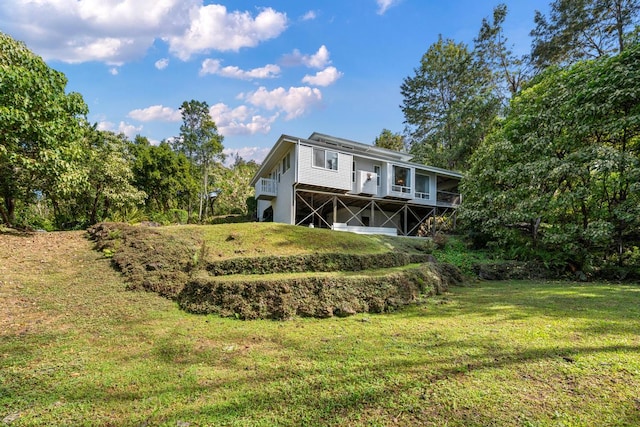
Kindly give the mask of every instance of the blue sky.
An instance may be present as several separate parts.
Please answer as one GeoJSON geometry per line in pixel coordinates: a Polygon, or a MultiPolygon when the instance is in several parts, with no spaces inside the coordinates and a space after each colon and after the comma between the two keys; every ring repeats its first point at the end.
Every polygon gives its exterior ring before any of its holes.
{"type": "MultiPolygon", "coordinates": [[[[315,131],[371,144],[383,128],[403,132],[400,86],[404,78],[411,75],[425,51],[440,36],[471,45],[483,18],[490,17],[497,2],[482,0],[279,0],[249,1],[155,0],[4,0],[0,5],[0,30],[26,43],[29,48],[68,77],[68,90],[81,93],[89,107],[89,120],[103,129],[126,133],[131,139],[138,133],[155,142],[178,135],[181,122],[178,106],[191,99],[206,101],[224,139],[227,154],[239,153],[243,158],[261,161],[281,133],[305,138],[315,131]]],[[[535,9],[547,13],[549,0],[505,0],[509,11],[504,30],[515,51],[528,53],[535,9]]]]}

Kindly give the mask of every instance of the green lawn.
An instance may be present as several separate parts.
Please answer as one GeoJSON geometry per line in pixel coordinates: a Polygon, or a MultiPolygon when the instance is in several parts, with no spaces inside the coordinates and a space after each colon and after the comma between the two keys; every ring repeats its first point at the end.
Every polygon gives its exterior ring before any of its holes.
{"type": "Polygon", "coordinates": [[[27,237],[1,236],[0,262],[0,422],[11,425],[216,426],[376,426],[399,425],[453,426],[640,426],[640,284],[624,284],[549,282],[483,282],[457,288],[422,305],[395,313],[324,319],[295,319],[287,322],[234,320],[187,314],[156,294],[125,291],[122,279],[79,233],[65,235],[52,233],[27,237]]]}

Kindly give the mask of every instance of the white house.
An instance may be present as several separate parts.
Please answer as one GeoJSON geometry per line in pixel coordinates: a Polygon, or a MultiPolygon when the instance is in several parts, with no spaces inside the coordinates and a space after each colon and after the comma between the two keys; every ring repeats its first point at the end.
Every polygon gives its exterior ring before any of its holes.
{"type": "Polygon", "coordinates": [[[457,172],[410,162],[412,155],[313,132],[308,139],[282,135],[271,150],[250,183],[255,186],[258,220],[368,233],[378,233],[406,235],[416,235],[422,224],[432,222],[435,217],[455,215],[455,211],[461,201],[458,185],[462,175],[457,172]]]}

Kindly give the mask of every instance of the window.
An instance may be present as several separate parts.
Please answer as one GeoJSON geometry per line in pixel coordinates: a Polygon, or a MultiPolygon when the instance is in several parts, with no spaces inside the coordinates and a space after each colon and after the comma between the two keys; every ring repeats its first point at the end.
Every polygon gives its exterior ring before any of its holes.
{"type": "Polygon", "coordinates": [[[282,171],[283,173],[290,169],[291,164],[290,159],[291,157],[291,153],[289,153],[283,158],[282,163],[282,171]]]}
{"type": "Polygon", "coordinates": [[[415,198],[429,199],[430,185],[430,180],[429,176],[416,173],[415,180],[415,198]]]}
{"type": "Polygon", "coordinates": [[[313,151],[313,166],[333,170],[338,170],[338,154],[339,153],[322,149],[314,148],[313,151]]]}
{"type": "Polygon", "coordinates": [[[374,165],[374,173],[376,173],[377,181],[377,186],[380,187],[381,183],[381,167],[376,165],[374,165]]]}
{"type": "Polygon", "coordinates": [[[410,169],[405,167],[397,166],[393,166],[393,180],[392,191],[396,192],[407,193],[411,193],[410,173],[410,169]]]}
{"type": "Polygon", "coordinates": [[[352,163],[352,182],[355,183],[356,181],[356,163],[354,160],[352,163]]]}

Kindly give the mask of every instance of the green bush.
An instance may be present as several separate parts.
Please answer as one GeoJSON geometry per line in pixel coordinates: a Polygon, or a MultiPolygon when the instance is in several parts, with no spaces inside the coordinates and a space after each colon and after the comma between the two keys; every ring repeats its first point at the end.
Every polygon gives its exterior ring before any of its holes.
{"type": "Polygon", "coordinates": [[[170,209],[168,213],[171,223],[184,224],[188,223],[188,213],[186,210],[178,209],[170,209]]]}

